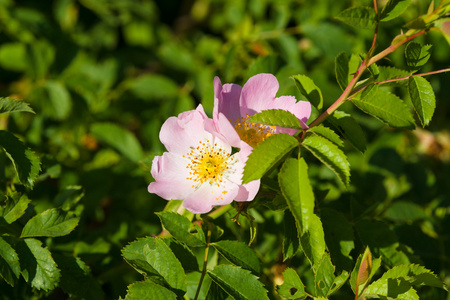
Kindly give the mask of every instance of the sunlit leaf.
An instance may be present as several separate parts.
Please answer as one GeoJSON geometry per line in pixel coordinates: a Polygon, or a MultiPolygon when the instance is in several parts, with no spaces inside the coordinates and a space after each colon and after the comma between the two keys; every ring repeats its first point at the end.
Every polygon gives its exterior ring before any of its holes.
{"type": "Polygon", "coordinates": [[[335,144],[341,147],[345,146],[344,145],[343,142],[340,138],[334,131],[329,128],[322,125],[318,126],[316,126],[309,129],[310,130],[307,131],[312,132],[317,135],[325,138],[329,140],[335,144]]]}
{"type": "Polygon", "coordinates": [[[63,236],[68,234],[73,231],[78,224],[79,218],[74,216],[70,213],[66,213],[54,208],[45,211],[35,216],[28,221],[25,225],[22,231],[21,236],[22,238],[27,237],[33,237],[46,236],[50,237],[63,236]]]}
{"type": "Polygon", "coordinates": [[[6,201],[6,205],[4,207],[0,207],[0,214],[7,223],[11,224],[22,216],[25,212],[31,200],[24,194],[16,193],[11,194],[13,195],[9,195],[6,201]]]}
{"type": "Polygon", "coordinates": [[[288,267],[283,273],[284,281],[282,285],[277,286],[277,290],[278,294],[284,298],[289,299],[306,299],[307,295],[304,290],[304,286],[296,271],[288,267]]]}
{"type": "Polygon", "coordinates": [[[175,238],[181,242],[183,242],[192,247],[197,247],[204,246],[206,241],[205,236],[203,232],[199,226],[194,228],[198,231],[195,233],[191,233],[191,229],[192,225],[190,221],[185,217],[179,214],[171,212],[160,212],[156,213],[160,219],[165,229],[169,231],[172,235],[175,238]]]}
{"type": "Polygon", "coordinates": [[[20,270],[19,258],[16,252],[12,246],[0,237],[0,275],[9,285],[14,286],[15,282],[16,282],[20,275],[20,270]]]}
{"type": "Polygon", "coordinates": [[[31,107],[30,108],[29,104],[23,101],[14,100],[10,98],[4,97],[0,97],[0,114],[6,113],[17,112],[26,112],[35,113],[31,107]]]}
{"type": "Polygon", "coordinates": [[[295,83],[301,94],[302,94],[306,97],[309,102],[319,110],[321,110],[323,105],[323,98],[321,90],[316,86],[312,79],[311,79],[305,75],[295,75],[291,77],[293,78],[295,83]]]}
{"type": "Polygon", "coordinates": [[[418,300],[420,299],[417,293],[408,282],[398,279],[379,279],[368,286],[364,292],[364,296],[380,298],[394,299],[411,300],[418,300]]]}
{"type": "Polygon", "coordinates": [[[324,296],[324,297],[328,295],[335,278],[334,273],[334,267],[328,254],[324,254],[323,258],[318,265],[316,270],[314,282],[315,282],[315,295],[318,296],[324,296]]]}
{"type": "Polygon", "coordinates": [[[418,76],[411,76],[408,81],[408,88],[411,99],[411,101],[423,127],[429,124],[434,113],[436,105],[436,101],[433,89],[431,85],[425,78],[418,76]]]}
{"type": "Polygon", "coordinates": [[[260,262],[255,252],[244,243],[243,242],[235,241],[224,240],[212,244],[224,257],[232,263],[245,269],[252,271],[255,275],[259,275],[260,271],[261,271],[260,262]]]}
{"type": "Polygon", "coordinates": [[[433,287],[443,288],[444,284],[432,271],[427,269],[424,267],[417,264],[410,264],[408,265],[399,265],[392,268],[387,271],[382,275],[381,279],[393,279],[400,278],[408,282],[412,285],[420,286],[425,285],[433,287]]]}
{"type": "Polygon", "coordinates": [[[409,5],[411,1],[412,0],[389,0],[383,8],[381,12],[380,19],[382,21],[388,21],[393,19],[397,17],[403,13],[409,5]]]}
{"type": "Polygon", "coordinates": [[[276,126],[301,130],[302,128],[300,123],[297,117],[293,114],[288,111],[279,109],[271,109],[269,110],[265,110],[258,113],[250,117],[247,121],[249,122],[262,124],[276,126]]]}
{"type": "Polygon", "coordinates": [[[423,46],[419,44],[414,42],[410,42],[406,47],[405,50],[405,54],[408,66],[410,70],[414,72],[418,70],[424,65],[425,65],[431,56],[430,49],[433,45],[427,45],[423,46]]]}
{"type": "Polygon", "coordinates": [[[177,295],[168,289],[162,286],[157,284],[150,281],[140,281],[129,285],[127,290],[127,294],[124,300],[133,300],[152,299],[177,300],[177,295]]]}
{"type": "Polygon", "coordinates": [[[377,21],[376,15],[374,9],[369,7],[352,7],[340,12],[335,18],[349,25],[365,29],[370,29],[375,28],[377,21]]]}

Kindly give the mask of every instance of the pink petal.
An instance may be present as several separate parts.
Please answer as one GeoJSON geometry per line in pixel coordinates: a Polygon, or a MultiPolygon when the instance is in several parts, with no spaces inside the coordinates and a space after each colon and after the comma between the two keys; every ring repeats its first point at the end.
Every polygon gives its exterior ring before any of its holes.
{"type": "Polygon", "coordinates": [[[239,100],[242,89],[240,85],[234,84],[226,84],[222,86],[220,79],[216,76],[214,79],[214,104],[213,117],[216,118],[219,113],[223,113],[226,117],[233,124],[240,117],[239,108],[239,100]]]}
{"type": "Polygon", "coordinates": [[[240,101],[241,109],[241,116],[245,117],[247,113],[250,116],[258,112],[268,109],[268,107],[275,97],[278,90],[279,86],[278,82],[275,76],[271,74],[266,74],[262,73],[264,74],[259,74],[252,77],[246,82],[242,90],[241,95],[240,101]]]}
{"type": "Polygon", "coordinates": [[[235,201],[252,201],[255,197],[260,187],[260,180],[255,180],[243,185],[239,185],[239,191],[235,198],[235,201]]]}

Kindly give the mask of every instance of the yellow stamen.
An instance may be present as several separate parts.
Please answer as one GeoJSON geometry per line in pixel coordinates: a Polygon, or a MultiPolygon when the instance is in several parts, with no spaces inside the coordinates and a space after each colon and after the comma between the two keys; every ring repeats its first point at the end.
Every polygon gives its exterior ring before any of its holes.
{"type": "Polygon", "coordinates": [[[240,138],[251,146],[254,147],[259,143],[270,136],[274,135],[275,133],[276,126],[269,126],[261,124],[256,123],[248,122],[249,115],[247,113],[246,117],[242,117],[235,121],[234,126],[240,138]]]}

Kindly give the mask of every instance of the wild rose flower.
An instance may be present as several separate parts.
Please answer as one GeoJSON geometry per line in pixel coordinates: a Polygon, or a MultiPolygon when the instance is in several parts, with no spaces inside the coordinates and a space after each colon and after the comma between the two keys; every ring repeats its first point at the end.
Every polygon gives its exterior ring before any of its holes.
{"type": "Polygon", "coordinates": [[[197,109],[179,114],[178,117],[170,117],[163,125],[160,132],[160,139],[168,151],[161,156],[156,156],[152,163],[151,173],[155,180],[148,187],[149,193],[154,193],[167,200],[183,200],[183,207],[194,213],[207,213],[215,206],[229,204],[234,200],[239,201],[249,201],[253,200],[259,188],[260,182],[259,180],[243,185],[241,180],[245,163],[251,151],[251,147],[241,141],[235,132],[226,138],[217,131],[218,124],[222,123],[222,128],[231,127],[224,117],[219,115],[216,122],[206,116],[203,108],[200,104],[197,109]],[[232,146],[240,147],[240,151],[232,155],[232,146]]]}
{"type": "MultiPolygon", "coordinates": [[[[296,130],[294,129],[270,126],[248,122],[248,118],[255,114],[264,110],[273,109],[280,109],[288,111],[295,115],[299,120],[303,129],[309,128],[306,123],[311,113],[311,106],[309,102],[305,101],[296,101],[295,96],[285,96],[275,97],[280,85],[274,75],[262,73],[254,76],[249,79],[242,88],[236,84],[228,84],[222,85],[219,78],[215,76],[214,83],[215,102],[214,105],[213,118],[218,119],[221,113],[231,122],[241,139],[253,147],[266,138],[274,134],[280,133],[295,134],[296,130]]],[[[225,129],[220,131],[226,135],[231,134],[229,130],[225,129]]]]}

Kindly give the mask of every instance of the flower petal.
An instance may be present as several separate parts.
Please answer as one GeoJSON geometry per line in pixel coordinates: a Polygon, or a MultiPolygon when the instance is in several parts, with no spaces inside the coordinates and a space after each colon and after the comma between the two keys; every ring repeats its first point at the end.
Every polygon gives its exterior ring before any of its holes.
{"type": "Polygon", "coordinates": [[[241,117],[238,109],[240,96],[242,89],[240,85],[234,84],[226,84],[222,86],[220,79],[216,76],[214,79],[214,105],[213,116],[215,120],[219,113],[223,113],[226,117],[232,124],[241,117]]]}
{"type": "Polygon", "coordinates": [[[268,109],[268,107],[275,97],[279,87],[278,81],[274,75],[262,73],[254,76],[249,79],[245,84],[243,88],[241,93],[240,104],[241,116],[244,117],[248,114],[250,116],[260,111],[268,109]]]}

